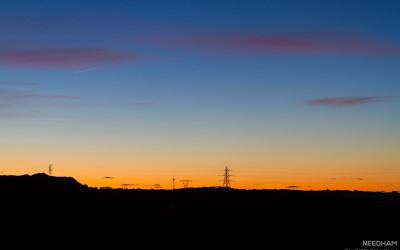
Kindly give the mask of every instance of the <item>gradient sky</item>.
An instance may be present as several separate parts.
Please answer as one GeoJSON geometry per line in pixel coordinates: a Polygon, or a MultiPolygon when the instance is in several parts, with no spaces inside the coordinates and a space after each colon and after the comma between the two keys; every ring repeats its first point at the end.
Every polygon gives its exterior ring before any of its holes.
{"type": "Polygon", "coordinates": [[[1,0],[0,9],[0,174],[13,175],[47,172],[48,165],[52,164],[55,176],[71,176],[86,185],[119,187],[128,183],[133,188],[172,188],[172,178],[176,178],[176,187],[182,187],[180,180],[191,179],[191,187],[222,186],[222,171],[227,164],[233,170],[232,187],[252,189],[273,188],[289,188],[306,190],[337,189],[387,191],[400,190],[400,1],[392,1],[305,1],[66,1],[1,0]]]}

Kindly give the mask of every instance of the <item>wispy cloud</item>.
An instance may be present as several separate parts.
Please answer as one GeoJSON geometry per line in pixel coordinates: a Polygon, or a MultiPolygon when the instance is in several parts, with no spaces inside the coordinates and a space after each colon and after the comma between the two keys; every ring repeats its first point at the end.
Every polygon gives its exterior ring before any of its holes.
{"type": "Polygon", "coordinates": [[[361,55],[379,57],[400,57],[400,46],[395,45],[388,43],[354,35],[328,32],[305,32],[303,33],[281,35],[248,35],[238,34],[234,35],[208,34],[199,35],[185,34],[178,35],[174,37],[142,38],[137,37],[128,39],[128,41],[153,45],[175,47],[190,49],[198,49],[216,51],[230,51],[235,53],[254,52],[258,55],[263,54],[296,54],[319,55],[325,54],[338,55],[361,55]]]}
{"type": "Polygon", "coordinates": [[[22,118],[30,117],[34,116],[32,114],[16,113],[0,113],[0,119],[5,119],[22,118]]]}
{"type": "Polygon", "coordinates": [[[127,188],[129,186],[131,186],[139,188],[144,187],[148,187],[158,189],[164,188],[159,184],[121,184],[122,187],[127,188]]]}
{"type": "Polygon", "coordinates": [[[101,67],[96,67],[83,69],[78,71],[73,72],[72,74],[78,74],[86,72],[98,70],[104,68],[108,67],[106,66],[99,66],[101,67]]]}
{"type": "Polygon", "coordinates": [[[293,185],[289,185],[291,186],[287,186],[286,188],[291,188],[289,189],[295,188],[299,188],[302,186],[293,185]]]}
{"type": "MultiPolygon", "coordinates": [[[[85,69],[87,71],[96,69],[91,66],[101,64],[109,64],[130,61],[143,61],[147,59],[146,56],[128,51],[118,51],[110,48],[89,46],[83,47],[58,47],[48,46],[26,43],[18,43],[14,44],[6,44],[0,47],[0,65],[11,67],[47,68],[61,68],[82,67],[92,67],[85,69]]],[[[85,70],[80,70],[84,72],[85,70]]]]}
{"type": "Polygon", "coordinates": [[[151,105],[156,103],[154,102],[130,102],[126,103],[126,105],[151,105]]]}
{"type": "Polygon", "coordinates": [[[54,95],[40,94],[29,91],[8,90],[1,90],[0,88],[0,97],[2,101],[21,100],[27,99],[46,100],[51,100],[62,99],[66,100],[71,99],[80,99],[81,97],[74,96],[60,95],[54,95]]]}
{"type": "Polygon", "coordinates": [[[68,102],[68,103],[64,102],[60,103],[51,102],[47,102],[35,100],[31,100],[33,101],[20,101],[1,103],[0,101],[0,107],[2,108],[17,109],[17,108],[24,109],[28,108],[30,109],[34,108],[36,110],[41,111],[37,109],[44,108],[67,108],[78,107],[87,106],[87,105],[80,103],[75,103],[77,102],[72,103],[68,102]]]}
{"type": "Polygon", "coordinates": [[[330,178],[328,179],[335,180],[356,180],[360,181],[364,180],[364,178],[354,177],[333,177],[335,178],[330,178]]]}
{"type": "Polygon", "coordinates": [[[394,96],[372,96],[368,97],[338,97],[330,98],[316,99],[308,101],[307,104],[312,105],[321,106],[342,107],[348,107],[363,104],[376,102],[385,101],[389,99],[394,98],[394,96]]]}
{"type": "Polygon", "coordinates": [[[6,112],[1,114],[0,117],[4,119],[9,118],[9,119],[16,118],[29,117],[36,116],[41,112],[36,108],[41,108],[68,107],[78,103],[70,103],[70,101],[78,100],[82,97],[75,96],[61,95],[51,95],[38,93],[31,91],[9,90],[0,89],[0,108],[9,110],[6,112]],[[29,110],[26,109],[30,109],[29,113],[25,113],[29,110]],[[19,109],[18,113],[15,111],[19,109]]]}
{"type": "Polygon", "coordinates": [[[25,86],[37,86],[41,85],[40,83],[28,82],[6,82],[0,81],[0,84],[5,85],[10,85],[25,86]]]}
{"type": "Polygon", "coordinates": [[[72,96],[58,95],[54,95],[36,94],[21,94],[17,95],[9,96],[8,99],[15,99],[13,100],[22,99],[32,99],[51,100],[49,99],[56,100],[67,100],[76,99],[80,99],[81,97],[72,96]]]}

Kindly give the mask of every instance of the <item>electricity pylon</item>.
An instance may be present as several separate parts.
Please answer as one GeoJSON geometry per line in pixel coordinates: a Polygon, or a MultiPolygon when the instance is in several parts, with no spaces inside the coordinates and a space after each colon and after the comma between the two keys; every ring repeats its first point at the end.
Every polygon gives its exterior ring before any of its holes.
{"type": "Polygon", "coordinates": [[[184,188],[188,188],[189,181],[190,182],[192,181],[190,180],[181,180],[182,184],[183,182],[184,188]]]}
{"type": "Polygon", "coordinates": [[[224,170],[220,170],[220,171],[224,171],[224,174],[221,176],[224,176],[223,183],[223,187],[228,188],[232,187],[231,186],[230,181],[231,183],[230,177],[233,175],[229,174],[231,173],[229,172],[233,170],[229,170],[228,166],[226,166],[224,170]]]}
{"type": "Polygon", "coordinates": [[[53,170],[52,169],[52,165],[51,164],[49,165],[48,174],[50,176],[52,176],[53,170]]]}

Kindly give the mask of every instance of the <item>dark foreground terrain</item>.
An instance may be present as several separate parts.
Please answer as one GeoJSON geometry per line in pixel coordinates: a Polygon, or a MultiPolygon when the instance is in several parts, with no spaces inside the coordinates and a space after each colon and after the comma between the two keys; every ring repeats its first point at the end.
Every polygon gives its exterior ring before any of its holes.
{"type": "Polygon", "coordinates": [[[137,248],[137,243],[144,243],[148,246],[155,244],[170,246],[178,246],[191,248],[202,245],[216,246],[222,244],[230,247],[241,244],[249,245],[248,249],[254,249],[253,244],[262,249],[391,249],[400,249],[400,247],[362,247],[362,241],[379,240],[399,240],[400,230],[400,195],[396,193],[333,191],[252,190],[244,190],[213,188],[201,188],[170,190],[147,190],[95,189],[82,185],[72,178],[60,177],[50,177],[42,173],[30,176],[0,176],[0,238],[6,239],[67,242],[90,242],[97,243],[107,241],[128,242],[137,248]]]}

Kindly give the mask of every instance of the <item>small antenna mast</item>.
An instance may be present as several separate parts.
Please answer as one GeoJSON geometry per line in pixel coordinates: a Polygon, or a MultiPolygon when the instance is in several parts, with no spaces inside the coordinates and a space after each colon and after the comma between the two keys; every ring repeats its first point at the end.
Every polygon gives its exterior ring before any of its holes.
{"type": "Polygon", "coordinates": [[[53,170],[52,171],[52,166],[50,163],[48,170],[48,175],[51,176],[52,176],[53,170]]]}

